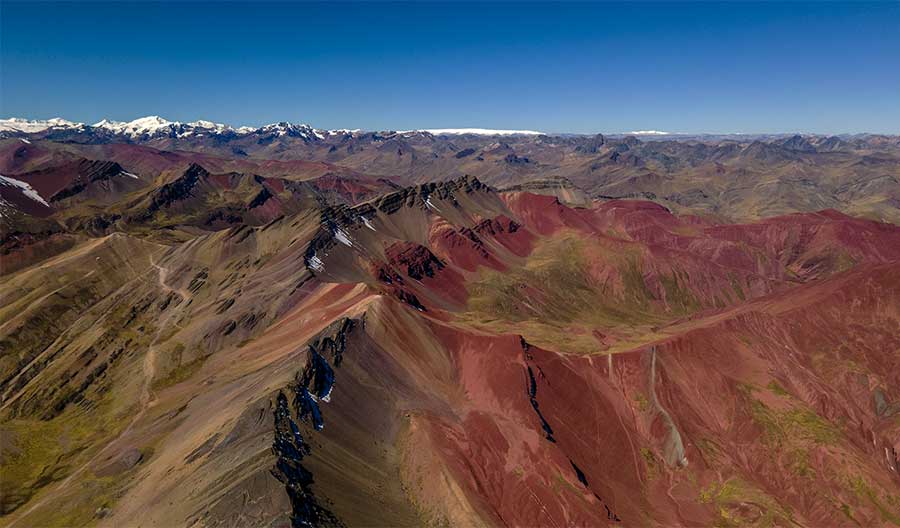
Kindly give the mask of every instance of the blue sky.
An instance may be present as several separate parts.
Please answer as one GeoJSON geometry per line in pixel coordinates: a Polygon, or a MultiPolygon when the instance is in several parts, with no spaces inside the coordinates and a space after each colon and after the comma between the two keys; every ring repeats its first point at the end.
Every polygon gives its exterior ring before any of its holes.
{"type": "Polygon", "coordinates": [[[0,117],[63,118],[92,123],[102,118],[129,120],[149,114],[184,121],[205,119],[237,125],[256,125],[285,119],[322,128],[389,129],[479,127],[586,133],[653,129],[674,132],[900,132],[900,3],[773,3],[485,4],[463,3],[362,4],[10,3],[0,4],[0,117]]]}

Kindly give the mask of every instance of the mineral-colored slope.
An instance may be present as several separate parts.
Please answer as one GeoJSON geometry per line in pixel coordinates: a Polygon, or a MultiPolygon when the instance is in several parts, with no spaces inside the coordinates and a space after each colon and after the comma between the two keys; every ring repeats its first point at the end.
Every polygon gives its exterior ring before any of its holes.
{"type": "Polygon", "coordinates": [[[197,166],[127,202],[119,234],[73,237],[66,248],[0,277],[0,396],[3,525],[205,526],[636,525],[874,526],[900,524],[900,393],[900,228],[831,211],[788,215],[738,225],[676,214],[653,202],[603,199],[581,208],[563,204],[555,194],[516,189],[501,194],[473,177],[394,190],[355,204],[318,201],[315,189],[294,190],[277,178],[212,172],[197,166]],[[220,224],[195,221],[210,203],[247,204],[265,190],[278,197],[279,209],[220,224]],[[179,236],[161,237],[146,230],[163,222],[179,236]]]}

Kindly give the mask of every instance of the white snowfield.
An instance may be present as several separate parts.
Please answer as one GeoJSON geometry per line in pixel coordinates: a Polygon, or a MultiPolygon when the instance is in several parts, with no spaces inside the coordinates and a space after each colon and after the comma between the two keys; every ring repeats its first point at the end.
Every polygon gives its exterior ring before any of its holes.
{"type": "Polygon", "coordinates": [[[653,130],[639,130],[637,131],[633,131],[626,133],[632,135],[669,135],[669,132],[653,130]]]}
{"type": "Polygon", "coordinates": [[[481,135],[495,135],[499,136],[522,135],[543,135],[543,132],[528,130],[512,130],[496,129],[474,128],[450,128],[446,129],[428,129],[412,131],[405,131],[402,133],[419,132],[427,132],[433,135],[462,135],[466,134],[481,135]]]}
{"type": "Polygon", "coordinates": [[[20,188],[25,196],[46,206],[49,207],[49,204],[41,197],[39,193],[26,182],[0,175],[0,185],[5,186],[11,186],[20,188]]]}

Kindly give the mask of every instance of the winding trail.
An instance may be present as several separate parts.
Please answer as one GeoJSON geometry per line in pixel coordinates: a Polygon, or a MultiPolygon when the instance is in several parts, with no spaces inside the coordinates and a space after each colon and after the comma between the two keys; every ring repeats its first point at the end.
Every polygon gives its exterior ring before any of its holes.
{"type": "MultiPolygon", "coordinates": [[[[80,475],[130,433],[147,412],[155,403],[155,395],[152,390],[152,383],[156,374],[157,360],[157,346],[164,329],[166,329],[173,315],[181,312],[187,303],[189,296],[185,290],[172,288],[166,282],[169,269],[159,265],[151,259],[150,263],[158,272],[158,284],[167,295],[174,293],[179,296],[180,300],[176,307],[160,319],[154,339],[150,342],[142,364],[142,368],[144,380],[141,391],[140,400],[140,409],[133,417],[127,427],[85,463],[80,466],[66,478],[56,485],[53,491],[67,489],[73,479],[80,475]]],[[[26,526],[20,522],[32,512],[46,503],[55,495],[47,489],[41,499],[37,501],[21,513],[6,526],[10,528],[17,525],[26,526]]]]}
{"type": "MultiPolygon", "coordinates": [[[[151,259],[151,265],[158,270],[158,281],[160,286],[167,295],[174,293],[178,295],[180,299],[175,309],[170,311],[165,317],[160,320],[155,337],[148,347],[143,364],[143,368],[145,380],[141,397],[142,408],[138,415],[143,415],[149,407],[152,407],[155,402],[155,396],[151,391],[152,382],[156,372],[157,345],[164,329],[168,327],[169,321],[175,313],[182,313],[190,294],[185,290],[172,288],[165,282],[170,270],[157,264],[151,259]]],[[[132,427],[137,420],[133,420],[128,429],[132,427]]]]}

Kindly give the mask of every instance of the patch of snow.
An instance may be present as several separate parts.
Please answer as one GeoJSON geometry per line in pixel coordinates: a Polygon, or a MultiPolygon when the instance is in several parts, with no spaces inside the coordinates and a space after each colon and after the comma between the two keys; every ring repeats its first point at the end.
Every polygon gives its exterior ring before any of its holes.
{"type": "Polygon", "coordinates": [[[377,231],[376,230],[368,218],[367,218],[363,216],[361,218],[366,227],[373,231],[377,231]]]}
{"type": "Polygon", "coordinates": [[[321,259],[315,254],[309,258],[308,262],[311,267],[315,270],[320,272],[324,270],[324,265],[321,259]]]}
{"type": "Polygon", "coordinates": [[[42,204],[49,207],[49,204],[26,182],[0,175],[0,185],[17,187],[21,189],[23,194],[29,198],[42,204]]]}
{"type": "Polygon", "coordinates": [[[20,141],[27,144],[31,144],[31,142],[29,140],[24,138],[20,138],[20,141]]]}
{"type": "Polygon", "coordinates": [[[351,239],[346,231],[340,228],[336,228],[334,232],[335,239],[347,246],[354,246],[351,239]]]}
{"type": "Polygon", "coordinates": [[[628,132],[628,134],[633,135],[669,135],[669,132],[653,130],[640,130],[628,132]]]}
{"type": "Polygon", "coordinates": [[[430,208],[440,213],[440,209],[435,206],[431,201],[430,196],[425,199],[425,204],[430,208]]]}
{"type": "Polygon", "coordinates": [[[484,135],[496,135],[500,136],[519,135],[543,135],[543,132],[528,130],[512,130],[496,129],[474,128],[465,128],[449,129],[429,129],[406,131],[399,133],[422,132],[427,132],[434,135],[461,135],[465,134],[484,135]]]}
{"type": "Polygon", "coordinates": [[[136,179],[138,179],[140,178],[136,175],[132,173],[126,171],[122,171],[120,174],[136,179]]]}

